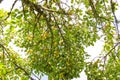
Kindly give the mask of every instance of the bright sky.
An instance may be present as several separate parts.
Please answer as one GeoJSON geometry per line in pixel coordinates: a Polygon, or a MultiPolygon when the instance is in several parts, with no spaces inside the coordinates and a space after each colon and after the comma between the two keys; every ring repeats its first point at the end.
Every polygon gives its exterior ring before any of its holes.
{"type": "MultiPolygon", "coordinates": [[[[99,40],[94,44],[96,45],[93,46],[89,46],[87,49],[86,47],[86,51],[89,52],[87,53],[91,55],[91,56],[89,60],[91,60],[100,54],[104,43],[103,40],[103,39],[99,40]]],[[[14,1],[15,0],[11,0],[7,1],[9,0],[4,0],[0,5],[0,9],[3,8],[8,11],[10,11],[11,5],[14,1]]],[[[72,80],[87,80],[87,78],[84,72],[84,70],[80,75],[81,78],[76,78],[72,80]]],[[[118,21],[119,19],[120,21],[120,0],[116,0],[118,3],[119,4],[118,9],[116,12],[116,16],[119,17],[118,21]]],[[[22,50],[12,44],[11,42],[10,45],[12,45],[12,46],[15,51],[22,50]]],[[[21,3],[17,2],[17,5],[16,3],[15,8],[20,8],[21,3]]],[[[44,80],[48,80],[47,77],[48,76],[45,76],[41,79],[44,80]]],[[[23,57],[24,57],[26,56],[22,54],[26,54],[24,52],[20,52],[23,57]]]]}

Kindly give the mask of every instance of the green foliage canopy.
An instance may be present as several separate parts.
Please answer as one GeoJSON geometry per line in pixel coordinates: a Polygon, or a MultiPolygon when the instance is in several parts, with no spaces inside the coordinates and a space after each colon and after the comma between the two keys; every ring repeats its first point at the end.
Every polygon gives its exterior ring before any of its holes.
{"type": "Polygon", "coordinates": [[[11,79],[19,79],[24,80],[33,79],[32,75],[36,76],[36,78],[41,79],[36,74],[44,73],[49,76],[49,80],[68,80],[79,77],[79,73],[85,69],[85,72],[89,80],[120,80],[120,61],[119,38],[119,33],[117,21],[115,14],[117,3],[111,0],[70,0],[69,3],[62,0],[19,0],[15,0],[13,4],[10,12],[4,11],[2,8],[0,11],[0,37],[1,35],[0,44],[1,48],[0,49],[0,79],[4,80],[11,79]],[[87,62],[86,61],[89,57],[87,53],[85,52],[85,48],[89,46],[94,45],[95,42],[101,38],[104,38],[104,54],[95,61],[87,62]],[[23,58],[9,46],[9,42],[13,42],[16,46],[21,48],[25,48],[26,58],[23,58]],[[21,9],[13,9],[17,1],[22,3],[21,9]],[[99,33],[100,31],[102,34],[101,36],[99,33]],[[113,25],[113,21],[114,23],[116,25],[113,25]]]}

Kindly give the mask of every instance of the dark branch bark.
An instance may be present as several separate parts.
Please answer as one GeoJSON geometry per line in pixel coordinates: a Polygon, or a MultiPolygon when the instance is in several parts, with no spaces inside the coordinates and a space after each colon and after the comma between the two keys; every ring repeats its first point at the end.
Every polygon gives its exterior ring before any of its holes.
{"type": "Polygon", "coordinates": [[[12,7],[10,11],[9,13],[8,11],[8,16],[4,19],[7,20],[8,19],[15,5],[18,0],[15,0],[13,4],[12,3],[12,7]]]}
{"type": "Polygon", "coordinates": [[[115,22],[116,31],[119,39],[119,31],[118,26],[118,22],[117,18],[115,14],[115,3],[111,0],[110,1],[111,9],[115,22]]]}
{"type": "MultiPolygon", "coordinates": [[[[14,64],[17,68],[18,69],[22,70],[25,74],[26,76],[27,74],[28,78],[32,79],[30,80],[36,80],[30,76],[30,73],[25,70],[22,66],[18,65],[18,63],[16,63],[16,61],[12,59],[11,60],[11,56],[9,52],[8,53],[9,48],[8,50],[3,44],[0,44],[0,47],[4,49],[8,58],[9,58],[9,61],[14,64]]],[[[38,80],[41,80],[38,78],[37,76],[38,80]]]]}
{"type": "Polygon", "coordinates": [[[33,10],[34,10],[42,14],[43,14],[44,11],[53,12],[60,14],[69,15],[69,14],[63,11],[62,12],[60,11],[50,9],[41,5],[36,4],[28,0],[22,0],[22,4],[23,3],[29,7],[33,10]]]}

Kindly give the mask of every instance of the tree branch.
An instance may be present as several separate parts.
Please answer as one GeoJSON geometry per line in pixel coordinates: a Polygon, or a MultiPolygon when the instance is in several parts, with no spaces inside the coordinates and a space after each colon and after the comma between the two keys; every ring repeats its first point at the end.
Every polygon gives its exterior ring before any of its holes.
{"type": "Polygon", "coordinates": [[[70,15],[68,13],[54,10],[47,8],[41,5],[36,4],[28,0],[22,0],[22,2],[26,4],[27,5],[29,6],[27,7],[33,8],[31,9],[35,10],[40,13],[43,13],[43,11],[54,12],[60,14],[70,15]]]}
{"type": "Polygon", "coordinates": [[[118,37],[119,39],[119,33],[118,22],[117,18],[115,14],[115,2],[114,2],[111,0],[110,0],[111,8],[112,13],[115,21],[115,25],[118,37]]]}
{"type": "MultiPolygon", "coordinates": [[[[13,60],[15,61],[11,60],[11,56],[9,52],[8,51],[8,50],[4,45],[0,44],[0,46],[4,49],[7,54],[8,59],[9,57],[9,62],[10,60],[12,64],[13,63],[17,68],[18,70],[18,68],[22,70],[31,80],[36,80],[30,76],[30,75],[24,68],[17,64],[15,60],[13,60]]],[[[38,78],[38,77],[37,76],[37,78],[38,78]]],[[[40,80],[40,79],[39,78],[39,80],[40,80]]]]}
{"type": "Polygon", "coordinates": [[[9,17],[15,5],[18,0],[15,0],[13,4],[12,3],[12,7],[10,11],[9,13],[8,11],[8,16],[3,20],[7,20],[9,17]]]}

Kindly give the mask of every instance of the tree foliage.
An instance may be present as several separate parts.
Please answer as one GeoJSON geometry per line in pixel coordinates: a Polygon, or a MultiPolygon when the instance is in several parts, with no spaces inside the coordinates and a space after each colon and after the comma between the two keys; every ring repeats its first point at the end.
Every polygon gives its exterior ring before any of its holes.
{"type": "Polygon", "coordinates": [[[119,36],[118,21],[115,12],[118,4],[114,1],[110,0],[68,0],[68,2],[63,0],[15,0],[13,4],[11,4],[11,8],[10,12],[3,10],[5,9],[0,9],[0,46],[1,46],[0,51],[0,79],[4,80],[13,79],[27,80],[29,79],[34,80],[33,76],[40,80],[40,76],[38,75],[44,74],[48,75],[49,80],[70,80],[79,77],[79,74],[84,70],[87,76],[88,80],[120,80],[120,57],[119,36]],[[94,44],[99,39],[104,38],[104,46],[103,53],[94,61],[85,61],[89,58],[89,54],[85,52],[85,48],[94,44]],[[9,44],[12,43],[18,47],[26,49],[24,50],[26,56],[25,58],[21,57],[19,53],[14,51],[9,44]],[[21,8],[14,8],[17,2],[21,3],[21,8]]]}

